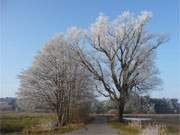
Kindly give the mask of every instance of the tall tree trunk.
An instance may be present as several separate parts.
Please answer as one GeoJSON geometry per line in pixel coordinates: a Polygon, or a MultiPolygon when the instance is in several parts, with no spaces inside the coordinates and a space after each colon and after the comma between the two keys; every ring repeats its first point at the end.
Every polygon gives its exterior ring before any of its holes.
{"type": "Polygon", "coordinates": [[[119,122],[123,122],[123,114],[125,105],[125,101],[121,99],[118,106],[118,118],[119,122]]]}

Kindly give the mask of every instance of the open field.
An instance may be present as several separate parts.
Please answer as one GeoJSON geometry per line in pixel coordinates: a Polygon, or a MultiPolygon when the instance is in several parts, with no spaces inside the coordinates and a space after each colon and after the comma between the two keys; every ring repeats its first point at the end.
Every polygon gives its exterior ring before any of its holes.
{"type": "MultiPolygon", "coordinates": [[[[55,131],[50,129],[49,124],[50,123],[56,120],[56,118],[54,114],[46,113],[17,113],[7,112],[5,113],[0,113],[0,128],[3,135],[28,135],[26,134],[35,135],[59,135],[63,133],[86,127],[85,126],[85,124],[81,123],[73,123],[63,127],[55,129],[55,131]]],[[[150,124],[161,124],[165,125],[168,132],[168,135],[180,135],[180,114],[126,114],[123,116],[128,117],[137,117],[143,118],[147,117],[152,119],[149,123],[145,123],[148,124],[144,126],[146,126],[150,124]]],[[[141,129],[136,125],[128,125],[120,123],[114,120],[109,122],[109,127],[118,129],[121,134],[122,135],[138,135],[140,134],[142,129],[141,129]]],[[[111,119],[116,117],[113,115],[104,115],[111,119]]]]}
{"type": "Polygon", "coordinates": [[[8,135],[14,135],[19,134],[24,135],[28,134],[33,135],[46,135],[59,134],[77,129],[84,127],[86,125],[83,123],[72,123],[66,126],[59,128],[52,127],[52,123],[56,121],[56,118],[54,114],[46,113],[20,113],[8,112],[4,113],[0,113],[0,128],[1,134],[8,135]]]}

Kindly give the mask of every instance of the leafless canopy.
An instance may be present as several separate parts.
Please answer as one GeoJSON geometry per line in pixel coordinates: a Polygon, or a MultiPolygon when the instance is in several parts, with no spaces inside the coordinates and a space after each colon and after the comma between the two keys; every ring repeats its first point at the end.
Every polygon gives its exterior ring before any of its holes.
{"type": "Polygon", "coordinates": [[[87,68],[91,72],[98,83],[97,87],[99,92],[103,95],[110,98],[116,102],[122,112],[118,112],[122,114],[125,103],[128,97],[129,93],[134,92],[139,93],[146,92],[151,89],[155,88],[161,82],[157,75],[157,69],[154,62],[156,49],[163,43],[168,39],[165,35],[161,34],[150,33],[145,27],[145,26],[150,19],[152,15],[150,12],[144,11],[138,16],[135,16],[129,12],[125,12],[114,20],[113,21],[109,21],[108,17],[101,15],[99,16],[94,24],[92,24],[90,28],[86,30],[79,30],[76,28],[72,28],[70,31],[72,34],[80,32],[84,34],[79,34],[79,37],[76,43],[76,50],[79,57],[79,60],[83,66],[87,68]]]}
{"type": "Polygon", "coordinates": [[[60,34],[48,42],[42,49],[36,57],[35,60],[30,68],[21,73],[20,78],[21,84],[18,95],[18,99],[20,107],[26,110],[32,110],[40,106],[44,107],[56,113],[60,124],[65,124],[76,116],[73,116],[74,112],[81,111],[82,108],[87,111],[89,106],[87,105],[92,102],[93,96],[93,89],[91,84],[92,82],[91,76],[86,73],[84,68],[80,67],[74,59],[76,56],[74,52],[70,48],[70,44],[64,35],[60,34]]]}
{"type": "MultiPolygon", "coordinates": [[[[49,107],[53,107],[57,111],[57,114],[62,113],[61,109],[68,108],[64,107],[65,103],[72,103],[65,101],[73,99],[69,99],[70,95],[78,95],[74,97],[87,97],[82,95],[86,95],[92,87],[89,85],[92,80],[91,75],[93,76],[95,81],[98,92],[114,101],[117,105],[119,112],[119,119],[121,122],[125,104],[131,92],[142,93],[152,89],[159,85],[160,81],[155,63],[155,59],[156,49],[167,40],[166,36],[162,34],[150,33],[145,26],[152,16],[151,12],[143,11],[138,17],[128,12],[124,12],[113,21],[109,21],[108,17],[101,15],[97,18],[96,22],[88,29],[78,29],[75,27],[71,28],[66,35],[62,35],[55,40],[53,40],[46,45],[45,46],[37,57],[31,68],[23,73],[21,77],[21,83],[20,94],[29,93],[26,95],[32,95],[31,98],[35,98],[40,100],[40,102],[44,102],[49,104],[49,107]]],[[[79,101],[82,98],[78,98],[79,101]]],[[[66,112],[67,110],[62,111],[66,112]]]]}

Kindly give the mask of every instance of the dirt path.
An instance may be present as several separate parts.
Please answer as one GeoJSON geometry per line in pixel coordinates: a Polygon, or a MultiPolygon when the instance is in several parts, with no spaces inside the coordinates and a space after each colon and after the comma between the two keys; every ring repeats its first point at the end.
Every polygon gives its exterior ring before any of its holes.
{"type": "Polygon", "coordinates": [[[106,117],[102,116],[97,116],[93,123],[90,124],[86,127],[88,128],[85,128],[75,131],[63,134],[66,135],[119,135],[117,130],[115,129],[113,129],[109,127],[108,128],[107,121],[106,117]]]}

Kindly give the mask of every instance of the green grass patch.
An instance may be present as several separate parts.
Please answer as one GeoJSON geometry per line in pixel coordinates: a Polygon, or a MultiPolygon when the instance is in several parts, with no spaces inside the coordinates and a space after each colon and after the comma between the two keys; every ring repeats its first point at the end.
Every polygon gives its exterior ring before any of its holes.
{"type": "Polygon", "coordinates": [[[138,135],[140,133],[140,129],[133,127],[130,126],[130,125],[123,123],[121,123],[116,120],[112,120],[108,122],[108,124],[111,128],[115,128],[119,130],[120,135],[138,135]]]}

